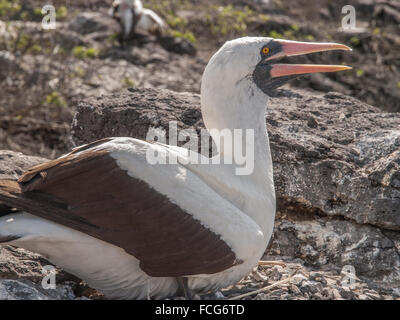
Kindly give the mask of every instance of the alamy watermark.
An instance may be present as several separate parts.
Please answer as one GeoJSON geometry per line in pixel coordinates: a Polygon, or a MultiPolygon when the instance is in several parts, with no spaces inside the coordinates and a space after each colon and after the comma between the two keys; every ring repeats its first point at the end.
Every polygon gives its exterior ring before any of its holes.
{"type": "MultiPolygon", "coordinates": [[[[41,25],[43,29],[48,30],[53,30],[57,28],[57,12],[56,8],[53,4],[47,3],[42,7],[41,12],[43,16],[41,25]]],[[[57,8],[67,10],[67,9],[70,5],[70,0],[65,0],[64,5],[59,4],[61,5],[57,8]]]]}
{"type": "Polygon", "coordinates": [[[50,265],[47,265],[42,267],[42,274],[46,275],[42,278],[41,284],[43,289],[47,290],[52,289],[56,289],[56,269],[54,266],[50,265]]]}
{"type": "Polygon", "coordinates": [[[351,265],[346,265],[342,268],[341,272],[342,278],[341,283],[342,287],[353,289],[355,285],[357,279],[356,274],[355,267],[351,265]]]}
{"type": "Polygon", "coordinates": [[[42,11],[41,11],[44,16],[42,20],[42,28],[46,30],[49,30],[56,29],[56,10],[54,6],[52,5],[45,5],[44,7],[43,5],[42,11]]]}
{"type": "Polygon", "coordinates": [[[342,7],[342,14],[346,14],[345,15],[342,19],[342,21],[341,25],[343,30],[352,30],[356,29],[356,12],[354,6],[350,5],[346,5],[342,7]]]}
{"type": "MultiPolygon", "coordinates": [[[[147,149],[146,156],[147,162],[152,165],[161,164],[181,164],[185,165],[190,164],[214,164],[231,164],[235,165],[235,175],[249,175],[253,173],[254,169],[255,147],[255,135],[253,129],[224,129],[220,130],[214,129],[209,130],[201,129],[199,136],[194,129],[185,129],[178,132],[176,120],[169,122],[168,141],[168,146],[178,146],[178,141],[182,144],[180,149],[176,150],[169,148],[165,148],[161,145],[157,147],[147,149]],[[215,144],[210,143],[210,136],[212,136],[215,144]],[[218,154],[212,157],[207,156],[210,154],[218,154]],[[214,150],[217,145],[219,146],[218,150],[214,150]]],[[[158,128],[150,128],[146,136],[146,141],[154,141],[163,144],[167,144],[167,134],[165,130],[158,128]]]]}

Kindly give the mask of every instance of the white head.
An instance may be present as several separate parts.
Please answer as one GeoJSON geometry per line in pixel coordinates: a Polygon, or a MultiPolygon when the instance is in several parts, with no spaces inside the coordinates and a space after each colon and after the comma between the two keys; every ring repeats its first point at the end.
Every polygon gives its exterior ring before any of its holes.
{"type": "Polygon", "coordinates": [[[114,0],[113,4],[111,5],[114,7],[119,7],[120,11],[121,10],[133,9],[137,11],[141,11],[143,7],[142,2],[139,0],[114,0]]]}
{"type": "Polygon", "coordinates": [[[322,51],[335,50],[352,50],[344,45],[333,43],[312,43],[282,40],[262,37],[245,37],[226,42],[211,59],[204,72],[202,80],[201,97],[203,117],[206,125],[209,129],[213,128],[220,129],[235,129],[254,128],[257,120],[263,119],[266,106],[267,96],[272,94],[273,90],[290,80],[301,75],[317,72],[330,72],[350,69],[349,67],[343,66],[280,64],[273,63],[279,58],[322,51]]]}

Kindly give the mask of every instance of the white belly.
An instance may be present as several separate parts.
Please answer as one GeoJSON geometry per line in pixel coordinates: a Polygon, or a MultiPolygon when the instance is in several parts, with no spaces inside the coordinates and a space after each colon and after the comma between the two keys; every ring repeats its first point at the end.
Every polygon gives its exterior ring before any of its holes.
{"type": "MultiPolygon", "coordinates": [[[[80,232],[26,213],[22,213],[0,218],[0,234],[17,234],[23,231],[24,237],[8,243],[43,255],[52,263],[86,281],[90,286],[103,292],[109,299],[142,299],[151,298],[160,299],[175,295],[178,290],[178,283],[175,277],[150,277],[140,269],[138,260],[120,248],[80,232]]],[[[195,292],[203,292],[228,286],[238,281],[250,272],[261,256],[261,252],[259,257],[255,257],[253,261],[249,261],[216,274],[188,276],[188,287],[195,292]]]]}

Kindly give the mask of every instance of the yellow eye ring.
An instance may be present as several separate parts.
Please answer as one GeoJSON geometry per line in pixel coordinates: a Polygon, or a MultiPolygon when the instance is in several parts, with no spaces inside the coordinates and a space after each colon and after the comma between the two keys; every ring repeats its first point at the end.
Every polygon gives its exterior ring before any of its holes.
{"type": "Polygon", "coordinates": [[[262,49],[262,53],[264,54],[268,54],[270,50],[268,47],[266,47],[262,49]]]}

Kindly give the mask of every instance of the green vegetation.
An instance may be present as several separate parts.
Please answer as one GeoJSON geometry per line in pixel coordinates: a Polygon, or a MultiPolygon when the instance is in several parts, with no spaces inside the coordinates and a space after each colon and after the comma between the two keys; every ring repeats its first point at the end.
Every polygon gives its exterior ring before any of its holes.
{"type": "Polygon", "coordinates": [[[286,30],[285,32],[284,30],[283,37],[284,39],[295,40],[297,40],[297,37],[295,35],[296,31],[292,30],[286,30]]]}
{"type": "Polygon", "coordinates": [[[363,69],[359,68],[357,70],[356,68],[356,73],[357,77],[362,77],[364,75],[365,71],[363,69]]]}
{"type": "Polygon", "coordinates": [[[397,83],[397,88],[399,88],[400,90],[400,81],[398,82],[397,83]]]}
{"type": "Polygon", "coordinates": [[[145,6],[153,10],[162,16],[171,29],[176,30],[183,32],[187,27],[188,23],[187,19],[178,16],[177,12],[186,8],[190,8],[190,3],[186,0],[161,0],[163,1],[157,0],[148,0],[145,4],[145,6]]]}
{"type": "Polygon", "coordinates": [[[381,33],[381,31],[379,27],[377,27],[373,29],[373,34],[377,35],[381,33]]]}
{"type": "Polygon", "coordinates": [[[274,30],[273,30],[269,32],[268,36],[272,38],[279,39],[283,38],[283,35],[280,33],[274,30]]]}
{"type": "Polygon", "coordinates": [[[74,71],[74,75],[80,78],[84,78],[86,76],[86,72],[84,68],[83,70],[83,68],[78,66],[79,67],[76,67],[74,71]]]}
{"type": "Polygon", "coordinates": [[[30,18],[29,12],[25,11],[22,11],[20,14],[20,18],[25,21],[28,21],[30,18]]]}
{"type": "Polygon", "coordinates": [[[131,87],[130,88],[135,86],[135,81],[129,77],[124,77],[122,81],[123,85],[127,87],[131,87]]]}
{"type": "Polygon", "coordinates": [[[166,18],[166,22],[171,28],[175,28],[186,27],[188,23],[187,19],[181,18],[182,17],[172,16],[168,16],[167,20],[166,18]]]}
{"type": "Polygon", "coordinates": [[[17,38],[15,47],[19,50],[26,50],[30,45],[32,41],[31,36],[27,34],[23,33],[21,33],[18,38],[17,38]]]}
{"type": "Polygon", "coordinates": [[[38,8],[40,7],[36,8],[35,8],[33,12],[33,14],[37,17],[41,18],[42,16],[42,8],[38,8]]]}
{"type": "Polygon", "coordinates": [[[360,39],[357,37],[354,36],[350,38],[350,42],[355,46],[358,46],[360,43],[360,39]]]}
{"type": "Polygon", "coordinates": [[[42,47],[38,44],[33,44],[29,49],[29,51],[33,54],[38,54],[42,52],[42,47]]]}
{"type": "Polygon", "coordinates": [[[45,102],[49,105],[53,105],[59,107],[65,107],[67,106],[67,102],[65,100],[61,95],[61,94],[56,91],[53,91],[53,92],[47,95],[46,98],[45,102]]]}
{"type": "Polygon", "coordinates": [[[99,54],[99,52],[97,49],[93,48],[89,48],[82,46],[77,46],[73,48],[72,52],[75,57],[82,59],[92,59],[96,58],[99,54]]]}
{"type": "MultiPolygon", "coordinates": [[[[42,11],[42,7],[30,8],[26,5],[25,5],[23,1],[19,0],[12,0],[14,1],[6,0],[0,0],[0,17],[7,18],[20,19],[24,21],[40,21],[43,17],[42,11]]],[[[56,6],[56,16],[58,21],[62,21],[67,17],[68,11],[67,7],[63,6],[56,6]]],[[[44,1],[43,5],[46,3],[44,1]]]]}
{"type": "Polygon", "coordinates": [[[300,28],[299,27],[297,24],[292,24],[291,27],[291,29],[297,32],[298,32],[300,28]]]}
{"type": "Polygon", "coordinates": [[[261,14],[258,16],[261,21],[266,22],[270,20],[270,17],[267,15],[265,14],[261,14]]]}
{"type": "Polygon", "coordinates": [[[304,39],[308,41],[315,41],[315,37],[312,35],[309,34],[305,36],[304,39]]]}
{"type": "Polygon", "coordinates": [[[218,6],[214,6],[213,11],[217,13],[217,16],[208,15],[207,22],[210,27],[212,33],[218,35],[227,35],[233,33],[243,35],[246,33],[248,23],[254,15],[254,12],[246,6],[242,9],[236,9],[233,5],[229,4],[231,5],[216,7],[218,6]]]}
{"type": "Polygon", "coordinates": [[[299,30],[300,30],[299,26],[295,25],[291,25],[291,29],[283,31],[283,33],[281,33],[275,30],[272,30],[266,35],[272,38],[278,39],[299,40],[315,41],[315,39],[313,35],[302,35],[299,30]]]}
{"type": "MultiPolygon", "coordinates": [[[[242,7],[237,7],[231,4],[221,6],[210,3],[198,4],[194,5],[190,0],[148,0],[144,5],[153,10],[162,16],[170,28],[170,34],[175,37],[179,38],[183,38],[193,43],[197,42],[198,30],[205,30],[209,29],[212,34],[216,36],[232,37],[237,36],[245,36],[249,33],[248,27],[251,22],[265,23],[271,19],[267,14],[260,14],[252,10],[248,6],[242,7]],[[196,19],[190,18],[190,24],[185,14],[185,12],[201,12],[201,16],[196,19]],[[200,22],[202,28],[197,27],[200,22]]],[[[295,33],[298,29],[298,25],[292,25],[295,33]]]]}
{"type": "Polygon", "coordinates": [[[21,9],[22,8],[19,0],[16,1],[0,0],[0,17],[11,15],[18,13],[21,9]]]}
{"type": "Polygon", "coordinates": [[[176,30],[171,30],[170,33],[173,37],[178,38],[182,38],[187,40],[194,44],[196,42],[196,38],[192,32],[188,31],[187,31],[184,33],[181,32],[176,30]]]}
{"type": "MultiPolygon", "coordinates": [[[[18,33],[17,37],[10,37],[5,45],[6,49],[12,51],[17,51],[24,54],[26,53],[35,55],[40,54],[53,54],[53,44],[47,39],[42,39],[38,37],[33,37],[31,34],[27,33],[20,29],[18,29],[18,33]]],[[[63,49],[61,48],[58,50],[60,51],[63,49]]]]}
{"type": "Polygon", "coordinates": [[[57,20],[63,20],[67,17],[68,11],[68,10],[65,6],[61,6],[56,8],[56,14],[57,20]]]}

